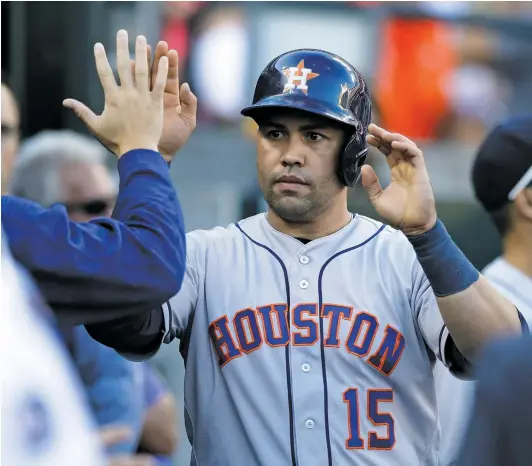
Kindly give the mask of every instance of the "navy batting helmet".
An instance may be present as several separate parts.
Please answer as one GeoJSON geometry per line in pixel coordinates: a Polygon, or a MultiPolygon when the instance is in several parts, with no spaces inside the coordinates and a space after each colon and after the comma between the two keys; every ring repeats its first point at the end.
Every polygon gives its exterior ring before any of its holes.
{"type": "Polygon", "coordinates": [[[257,81],[252,105],[243,109],[242,115],[251,117],[266,109],[290,108],[312,113],[334,120],[347,127],[350,135],[340,155],[338,173],[341,180],[346,186],[353,186],[359,178],[361,168],[365,161],[368,150],[366,141],[367,129],[371,120],[371,101],[366,84],[360,73],[351,65],[343,59],[329,52],[313,49],[300,49],[285,53],[277,57],[268,64],[257,81]]]}

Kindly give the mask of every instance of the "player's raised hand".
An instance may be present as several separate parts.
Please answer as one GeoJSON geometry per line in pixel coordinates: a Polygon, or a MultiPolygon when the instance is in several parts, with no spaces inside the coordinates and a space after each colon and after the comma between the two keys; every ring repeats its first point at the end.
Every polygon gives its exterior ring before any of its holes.
{"type": "Polygon", "coordinates": [[[176,153],[188,140],[196,125],[197,99],[187,83],[179,85],[179,58],[177,53],[174,49],[169,50],[167,42],[159,41],[156,47],[154,57],[153,63],[151,67],[151,83],[155,83],[158,71],[162,57],[167,57],[168,61],[168,73],[163,97],[164,107],[164,118],[162,134],[158,145],[160,153],[169,161],[176,153]]]}
{"type": "Polygon", "coordinates": [[[84,104],[74,99],[65,99],[63,105],[74,110],[77,116],[86,124],[88,128],[105,146],[119,157],[130,150],[139,148],[157,150],[163,127],[163,96],[168,74],[168,57],[161,57],[152,86],[150,86],[150,72],[148,62],[148,50],[145,37],[139,35],[136,40],[135,53],[135,73],[133,78],[131,71],[128,38],[126,30],[120,30],[117,34],[117,65],[120,82],[120,87],[116,82],[104,48],[102,44],[96,44],[94,50],[96,65],[105,96],[105,105],[102,115],[97,115],[84,104]]]}
{"type": "Polygon", "coordinates": [[[372,123],[368,128],[369,134],[366,141],[385,155],[391,171],[391,183],[383,190],[376,174],[372,167],[366,165],[362,166],[361,181],[363,186],[366,190],[373,205],[378,213],[392,225],[402,230],[405,234],[412,235],[420,234],[432,228],[436,221],[436,211],[433,191],[431,186],[422,151],[414,143],[401,134],[389,132],[372,123]]]}

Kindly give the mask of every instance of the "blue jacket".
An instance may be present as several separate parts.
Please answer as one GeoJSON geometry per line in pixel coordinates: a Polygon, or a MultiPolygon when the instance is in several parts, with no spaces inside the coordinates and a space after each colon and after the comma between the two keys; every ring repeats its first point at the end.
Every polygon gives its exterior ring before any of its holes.
{"type": "Polygon", "coordinates": [[[180,205],[169,175],[168,165],[157,152],[139,149],[129,152],[120,158],[118,165],[120,180],[119,194],[112,218],[99,218],[86,223],[76,223],[69,221],[65,207],[57,205],[45,209],[34,202],[10,196],[2,196],[2,225],[14,257],[32,274],[44,297],[60,320],[74,325],[99,322],[145,312],[160,305],[178,292],[184,276],[186,257],[184,224],[180,205]]]}

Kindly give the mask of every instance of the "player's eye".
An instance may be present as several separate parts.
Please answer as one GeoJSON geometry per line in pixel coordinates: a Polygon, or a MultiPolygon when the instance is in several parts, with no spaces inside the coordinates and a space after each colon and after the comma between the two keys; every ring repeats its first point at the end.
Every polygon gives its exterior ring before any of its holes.
{"type": "Polygon", "coordinates": [[[306,139],[315,142],[319,141],[325,138],[323,135],[315,132],[310,132],[306,135],[306,139]]]}
{"type": "Polygon", "coordinates": [[[278,130],[272,130],[267,133],[269,139],[278,140],[285,139],[287,136],[285,132],[278,130]]]}

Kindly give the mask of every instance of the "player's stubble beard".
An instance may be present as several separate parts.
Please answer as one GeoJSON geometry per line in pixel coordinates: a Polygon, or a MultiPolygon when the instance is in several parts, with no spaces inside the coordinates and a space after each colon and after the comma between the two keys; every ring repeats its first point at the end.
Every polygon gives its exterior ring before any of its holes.
{"type": "Polygon", "coordinates": [[[294,193],[290,195],[282,193],[275,189],[275,182],[270,179],[267,186],[263,191],[264,198],[272,211],[279,217],[287,223],[306,223],[313,220],[321,213],[327,209],[333,199],[338,195],[342,187],[335,173],[327,178],[312,182],[309,186],[309,192],[305,194],[300,194],[294,193]]]}

